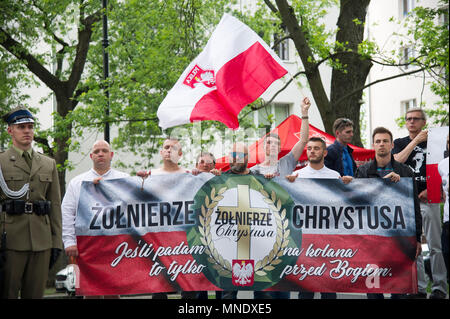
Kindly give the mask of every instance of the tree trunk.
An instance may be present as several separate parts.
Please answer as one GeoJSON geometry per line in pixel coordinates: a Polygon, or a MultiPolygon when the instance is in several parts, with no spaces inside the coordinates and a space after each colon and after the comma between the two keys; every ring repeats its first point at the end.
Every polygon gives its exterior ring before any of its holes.
{"type": "Polygon", "coordinates": [[[314,60],[312,51],[308,43],[304,32],[301,28],[292,7],[288,3],[286,0],[276,0],[277,6],[283,23],[291,36],[297,51],[301,59],[313,98],[319,110],[321,116],[324,123],[325,129],[328,133],[332,133],[329,129],[331,128],[332,124],[331,118],[333,118],[334,114],[327,95],[323,85],[319,70],[314,60]]]}
{"type": "MultiPolygon", "coordinates": [[[[354,132],[353,145],[362,146],[359,119],[362,95],[362,90],[344,99],[341,99],[344,95],[355,90],[356,88],[363,87],[365,83],[372,65],[372,61],[363,59],[357,54],[359,44],[363,41],[365,17],[370,0],[340,0],[340,13],[337,24],[338,30],[336,37],[336,41],[341,44],[345,44],[346,50],[352,49],[351,53],[346,53],[338,54],[336,58],[344,65],[345,72],[334,68],[332,72],[330,103],[333,109],[334,119],[342,117],[348,118],[352,120],[354,124],[354,132]]],[[[336,52],[341,52],[343,49],[336,49],[336,52]]]]}
{"type": "Polygon", "coordinates": [[[311,92],[321,115],[326,133],[334,134],[332,127],[335,120],[340,117],[350,118],[355,124],[354,129],[355,133],[353,143],[362,147],[360,132],[359,116],[360,112],[360,101],[362,97],[362,90],[344,99],[340,99],[345,95],[364,85],[372,64],[370,60],[363,60],[357,53],[359,44],[363,41],[365,17],[370,0],[340,0],[340,13],[337,25],[338,29],[336,41],[346,46],[345,53],[340,47],[336,46],[334,60],[338,59],[344,67],[345,72],[333,68],[332,75],[330,99],[326,94],[317,63],[314,59],[312,50],[292,8],[286,0],[276,0],[277,7],[282,21],[291,36],[302,62],[311,92]]]}

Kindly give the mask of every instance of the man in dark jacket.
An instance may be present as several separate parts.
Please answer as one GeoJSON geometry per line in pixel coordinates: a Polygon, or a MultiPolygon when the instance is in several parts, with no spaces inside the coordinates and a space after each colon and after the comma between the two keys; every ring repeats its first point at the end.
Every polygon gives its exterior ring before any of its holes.
{"type": "MultiPolygon", "coordinates": [[[[363,165],[358,168],[355,177],[358,178],[384,178],[389,179],[394,182],[398,182],[401,177],[414,177],[412,170],[407,166],[396,161],[393,157],[391,153],[393,146],[393,140],[392,133],[387,129],[383,127],[379,127],[374,130],[372,135],[375,152],[375,159],[363,165]]],[[[416,238],[417,242],[415,258],[417,258],[421,252],[422,219],[421,217],[419,201],[417,193],[417,187],[414,179],[413,179],[415,219],[416,225],[416,238]]],[[[368,294],[368,299],[383,298],[383,294],[368,294]]]]}
{"type": "Polygon", "coordinates": [[[348,145],[352,140],[353,136],[353,123],[351,120],[344,118],[337,118],[333,125],[333,129],[336,139],[334,143],[327,148],[327,155],[325,158],[325,166],[340,173],[341,176],[354,176],[357,167],[352,155],[353,151],[348,145]]]}

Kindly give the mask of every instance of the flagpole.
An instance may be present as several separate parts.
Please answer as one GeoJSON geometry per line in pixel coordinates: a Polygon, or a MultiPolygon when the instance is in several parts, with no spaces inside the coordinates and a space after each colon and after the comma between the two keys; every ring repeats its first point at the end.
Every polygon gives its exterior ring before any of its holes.
{"type": "Polygon", "coordinates": [[[103,47],[103,67],[104,75],[103,73],[105,86],[104,88],[105,92],[104,92],[106,99],[105,118],[106,118],[104,130],[104,140],[109,143],[110,141],[109,113],[109,106],[110,108],[109,99],[109,85],[107,82],[109,75],[109,58],[107,48],[109,44],[108,39],[108,31],[107,26],[108,26],[106,10],[107,10],[107,0],[102,0],[103,10],[103,39],[102,43],[103,47]]]}

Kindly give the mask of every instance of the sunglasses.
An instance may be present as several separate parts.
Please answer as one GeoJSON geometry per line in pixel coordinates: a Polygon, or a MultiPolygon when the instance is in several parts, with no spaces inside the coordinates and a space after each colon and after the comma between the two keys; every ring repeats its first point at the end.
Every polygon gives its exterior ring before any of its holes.
{"type": "Polygon", "coordinates": [[[408,122],[415,121],[424,120],[424,118],[413,117],[410,117],[406,118],[407,123],[408,122]]]}
{"type": "Polygon", "coordinates": [[[231,152],[230,155],[232,158],[238,158],[243,159],[247,154],[243,152],[231,152]]]}
{"type": "Polygon", "coordinates": [[[353,127],[353,121],[347,118],[343,118],[336,127],[336,130],[344,126],[347,126],[352,125],[353,127]]]}

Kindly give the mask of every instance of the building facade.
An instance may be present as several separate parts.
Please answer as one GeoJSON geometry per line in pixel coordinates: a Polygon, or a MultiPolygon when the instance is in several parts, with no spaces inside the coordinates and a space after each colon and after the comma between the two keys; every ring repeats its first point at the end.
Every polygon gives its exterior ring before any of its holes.
{"type": "MultiPolygon", "coordinates": [[[[364,90],[363,98],[361,123],[364,130],[361,134],[366,148],[371,148],[370,132],[377,126],[385,126],[393,132],[395,138],[407,135],[406,129],[399,127],[395,119],[403,117],[407,109],[413,107],[419,107],[432,108],[438,99],[431,91],[429,81],[421,72],[411,76],[405,76],[373,85],[364,90]]],[[[376,42],[383,52],[390,52],[401,53],[405,59],[415,54],[414,46],[403,46],[403,38],[395,34],[402,34],[405,30],[395,20],[401,21],[416,5],[427,6],[435,8],[438,4],[438,0],[372,0],[368,8],[366,24],[366,38],[376,42]]],[[[304,96],[310,97],[312,104],[310,111],[310,123],[319,129],[324,130],[323,123],[305,78],[300,76],[295,80],[284,90],[276,96],[271,104],[252,114],[254,123],[272,128],[279,124],[288,116],[292,114],[300,115],[300,103],[304,96]],[[270,123],[266,120],[269,116],[274,120],[270,123]]],[[[287,76],[273,83],[261,97],[264,101],[268,101],[282,88],[292,75],[302,69],[302,64],[291,40],[284,40],[275,49],[285,64],[289,72],[287,76]]],[[[81,142],[81,151],[70,153],[69,157],[74,169],[66,172],[66,182],[70,181],[73,177],[85,171],[91,167],[91,161],[89,157],[89,148],[95,140],[103,138],[103,132],[95,131],[86,131],[81,142]]],[[[406,67],[389,67],[378,64],[374,64],[367,79],[368,84],[410,70],[406,67]]],[[[51,114],[55,108],[54,102],[50,99],[40,107],[39,118],[43,128],[52,127],[52,119],[51,114]]],[[[28,88],[32,104],[50,93],[46,86],[42,85],[38,88],[28,88]]],[[[323,83],[328,95],[330,94],[331,68],[322,63],[320,70],[323,83]]],[[[325,20],[326,26],[331,30],[336,28],[339,8],[331,8],[325,20]]],[[[242,0],[237,3],[239,9],[246,13],[255,4],[255,0],[242,0]]],[[[124,162],[132,163],[134,156],[117,150],[115,157],[124,162]]],[[[224,156],[224,147],[218,147],[216,157],[224,156]]],[[[157,153],[152,161],[155,166],[159,166],[159,157],[157,153]]],[[[111,140],[118,133],[112,125],[111,134],[111,140]]],[[[195,154],[191,154],[190,158],[194,158],[195,154]]],[[[186,149],[185,156],[190,150],[186,149]]]]}

